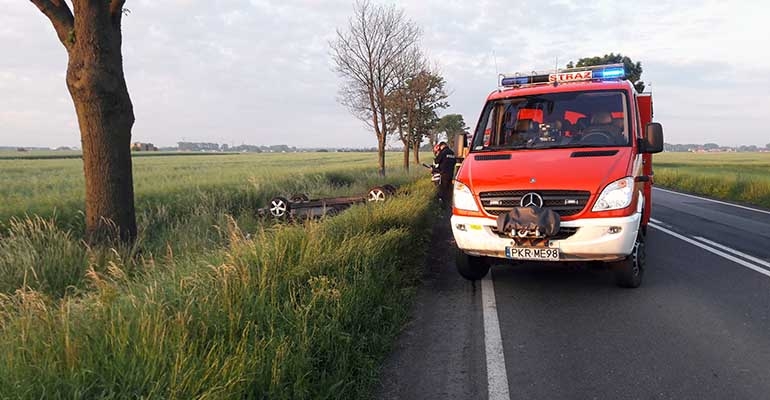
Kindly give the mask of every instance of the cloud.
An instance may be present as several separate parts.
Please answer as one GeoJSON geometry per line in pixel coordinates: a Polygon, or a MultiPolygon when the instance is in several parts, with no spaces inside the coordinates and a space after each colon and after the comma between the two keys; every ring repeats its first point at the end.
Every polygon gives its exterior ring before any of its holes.
{"type": "MultiPolygon", "coordinates": [[[[496,87],[496,73],[550,68],[583,57],[618,51],[644,63],[643,81],[652,83],[657,119],[664,123],[668,142],[700,142],[702,137],[723,144],[765,144],[768,134],[763,114],[769,109],[770,57],[761,50],[770,31],[766,22],[770,6],[751,2],[680,1],[657,2],[633,7],[616,1],[585,2],[557,0],[517,4],[501,1],[412,0],[399,4],[423,31],[422,47],[446,78],[452,107],[445,112],[461,113],[469,125],[474,125],[487,94],[496,87]],[[739,128],[725,129],[720,121],[739,128]]],[[[125,72],[136,114],[133,139],[168,145],[183,139],[236,144],[288,144],[298,146],[372,146],[375,141],[373,134],[336,102],[340,80],[332,70],[328,47],[336,29],[345,27],[353,1],[180,0],[168,1],[137,0],[126,3],[131,13],[123,19],[125,72]]],[[[0,19],[0,51],[8,57],[0,58],[0,145],[58,146],[79,144],[74,112],[64,81],[66,55],[47,19],[32,5],[24,2],[8,2],[0,19]]]]}

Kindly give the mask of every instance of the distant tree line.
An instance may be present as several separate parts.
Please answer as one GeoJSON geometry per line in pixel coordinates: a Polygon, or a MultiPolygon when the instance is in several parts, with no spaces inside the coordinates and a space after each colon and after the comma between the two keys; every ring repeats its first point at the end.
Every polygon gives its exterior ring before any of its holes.
{"type": "Polygon", "coordinates": [[[279,145],[264,145],[260,146],[244,144],[236,146],[231,146],[227,144],[223,144],[203,142],[178,142],[176,150],[181,151],[198,151],[221,152],[253,152],[257,153],[268,152],[295,152],[299,150],[295,147],[283,144],[279,145]]]}
{"type": "Polygon", "coordinates": [[[770,143],[762,147],[754,145],[724,146],[715,143],[695,144],[676,144],[664,143],[664,151],[673,152],[696,152],[700,151],[713,152],[747,152],[770,151],[770,143]]]}

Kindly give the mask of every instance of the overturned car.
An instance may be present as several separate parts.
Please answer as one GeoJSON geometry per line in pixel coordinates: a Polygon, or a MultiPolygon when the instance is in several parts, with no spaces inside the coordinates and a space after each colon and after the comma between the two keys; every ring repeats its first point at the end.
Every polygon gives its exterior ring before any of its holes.
{"type": "Polygon", "coordinates": [[[287,197],[279,196],[273,197],[269,202],[268,206],[258,209],[258,215],[270,217],[276,219],[307,219],[333,215],[355,204],[370,202],[381,202],[395,195],[398,189],[394,185],[386,184],[385,185],[372,187],[365,195],[359,196],[332,197],[326,198],[316,198],[312,199],[303,193],[297,193],[287,197]]]}

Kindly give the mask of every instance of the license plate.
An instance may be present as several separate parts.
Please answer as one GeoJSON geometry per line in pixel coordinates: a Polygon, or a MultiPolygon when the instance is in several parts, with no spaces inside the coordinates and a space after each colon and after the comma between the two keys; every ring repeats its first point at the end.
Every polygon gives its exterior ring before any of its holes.
{"type": "Polygon", "coordinates": [[[505,247],[505,254],[507,258],[521,260],[533,260],[554,261],[558,261],[560,257],[559,248],[541,248],[519,247],[505,247]]]}

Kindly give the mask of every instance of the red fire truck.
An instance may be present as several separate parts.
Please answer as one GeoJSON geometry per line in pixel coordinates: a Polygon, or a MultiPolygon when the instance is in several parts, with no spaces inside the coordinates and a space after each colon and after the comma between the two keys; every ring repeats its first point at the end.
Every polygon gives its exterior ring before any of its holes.
{"type": "Polygon", "coordinates": [[[460,274],[470,280],[481,279],[487,274],[491,264],[503,261],[550,262],[607,262],[615,272],[618,285],[624,287],[639,287],[645,267],[645,236],[651,208],[652,154],[663,150],[663,136],[661,124],[652,122],[652,98],[650,94],[638,93],[628,80],[622,63],[541,73],[501,75],[498,89],[489,95],[469,145],[470,151],[457,173],[453,196],[452,230],[458,248],[457,267],[460,274]]]}

